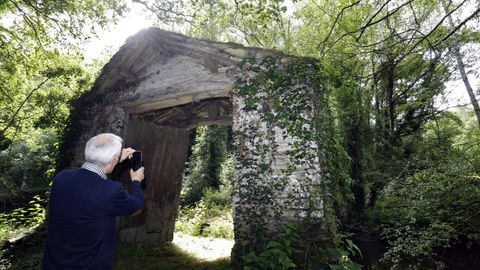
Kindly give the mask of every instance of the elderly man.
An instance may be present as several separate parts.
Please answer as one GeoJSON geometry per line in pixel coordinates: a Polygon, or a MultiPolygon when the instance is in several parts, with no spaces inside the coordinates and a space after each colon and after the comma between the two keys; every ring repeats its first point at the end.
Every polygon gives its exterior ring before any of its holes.
{"type": "Polygon", "coordinates": [[[132,155],[135,150],[131,148],[122,149],[122,139],[114,134],[104,133],[91,138],[87,143],[85,149],[85,162],[81,168],[63,170],[57,174],[53,181],[51,190],[48,215],[48,232],[43,263],[43,269],[111,269],[114,257],[115,243],[115,216],[129,215],[143,208],[144,204],[143,192],[141,188],[141,183],[144,178],[144,167],[130,173],[133,188],[129,194],[120,183],[107,180],[106,174],[111,173],[116,165],[132,155]]]}

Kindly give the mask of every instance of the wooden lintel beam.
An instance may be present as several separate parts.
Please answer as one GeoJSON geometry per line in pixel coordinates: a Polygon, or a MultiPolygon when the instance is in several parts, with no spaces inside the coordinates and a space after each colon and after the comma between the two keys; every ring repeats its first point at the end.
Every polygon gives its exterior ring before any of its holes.
{"type": "Polygon", "coordinates": [[[233,125],[233,118],[231,117],[217,116],[213,117],[207,116],[209,117],[196,118],[190,121],[187,126],[186,128],[188,129],[192,129],[203,125],[233,125]]]}
{"type": "Polygon", "coordinates": [[[219,108],[217,103],[215,102],[211,102],[213,103],[209,103],[208,107],[207,111],[208,109],[208,116],[210,117],[214,117],[219,116],[219,108]]]}
{"type": "Polygon", "coordinates": [[[160,124],[166,121],[170,121],[169,120],[185,116],[185,112],[175,108],[159,113],[156,114],[158,115],[155,115],[152,121],[156,123],[160,124]]]}

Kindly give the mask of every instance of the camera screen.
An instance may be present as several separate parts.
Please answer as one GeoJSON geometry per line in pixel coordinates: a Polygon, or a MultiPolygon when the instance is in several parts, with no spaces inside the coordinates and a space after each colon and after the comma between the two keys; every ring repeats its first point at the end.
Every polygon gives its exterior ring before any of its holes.
{"type": "Polygon", "coordinates": [[[142,152],[140,151],[136,151],[133,153],[132,160],[132,169],[135,171],[142,167],[142,152]]]}

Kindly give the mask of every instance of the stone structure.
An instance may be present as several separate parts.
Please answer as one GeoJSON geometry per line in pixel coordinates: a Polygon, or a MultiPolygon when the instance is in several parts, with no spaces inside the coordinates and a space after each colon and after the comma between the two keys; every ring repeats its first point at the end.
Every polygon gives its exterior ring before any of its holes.
{"type": "MultiPolygon", "coordinates": [[[[246,136],[235,136],[237,147],[236,155],[241,155],[241,149],[255,149],[257,141],[277,146],[266,150],[262,158],[250,157],[251,164],[245,167],[239,160],[245,160],[245,156],[237,158],[237,172],[234,181],[234,211],[236,244],[249,245],[248,236],[255,227],[257,220],[251,220],[246,211],[254,211],[270,228],[272,232],[281,220],[300,220],[313,217],[321,220],[325,218],[322,197],[311,192],[320,182],[320,158],[317,153],[318,145],[314,140],[305,146],[313,150],[315,168],[294,167],[288,175],[282,176],[282,168],[288,167],[289,161],[288,152],[297,138],[279,127],[263,121],[258,115],[259,108],[246,111],[243,98],[235,95],[234,89],[238,79],[253,76],[239,67],[244,59],[261,59],[272,55],[285,64],[295,58],[272,51],[244,47],[240,45],[199,40],[154,28],[150,28],[130,37],[104,68],[91,91],[87,92],[74,103],[69,127],[63,146],[64,166],[77,166],[82,163],[84,143],[92,136],[101,132],[112,132],[124,137],[126,145],[143,151],[146,171],[145,192],[146,207],[139,216],[118,219],[119,234],[122,241],[143,243],[153,245],[172,240],[175,220],[178,209],[183,171],[187,156],[189,129],[205,124],[218,124],[233,125],[234,133],[246,136]],[[259,173],[258,182],[246,182],[247,175],[266,162],[273,167],[259,173]],[[269,197],[266,201],[249,200],[248,190],[256,190],[255,196],[269,197]],[[285,183],[284,187],[273,186],[278,179],[285,183]],[[295,203],[287,203],[287,194],[293,196],[295,203]],[[298,184],[307,180],[307,187],[298,184]],[[308,178],[304,177],[309,169],[308,178]]],[[[120,169],[115,175],[128,187],[125,172],[120,169]]]]}

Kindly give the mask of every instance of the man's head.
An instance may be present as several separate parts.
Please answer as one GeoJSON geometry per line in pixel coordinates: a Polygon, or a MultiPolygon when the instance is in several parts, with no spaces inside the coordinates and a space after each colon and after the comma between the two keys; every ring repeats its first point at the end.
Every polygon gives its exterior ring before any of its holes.
{"type": "Polygon", "coordinates": [[[118,162],[121,156],[122,144],[122,139],[118,136],[111,133],[103,133],[95,136],[90,139],[87,143],[85,149],[85,161],[95,164],[104,170],[105,173],[111,173],[113,169],[118,162]]]}

